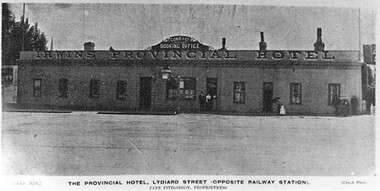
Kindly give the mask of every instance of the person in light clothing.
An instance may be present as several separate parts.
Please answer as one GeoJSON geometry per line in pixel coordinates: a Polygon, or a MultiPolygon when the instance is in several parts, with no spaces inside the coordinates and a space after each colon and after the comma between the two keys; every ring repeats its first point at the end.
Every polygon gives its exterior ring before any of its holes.
{"type": "Polygon", "coordinates": [[[209,94],[207,94],[206,97],[206,108],[209,112],[211,110],[212,104],[212,96],[209,94]]]}

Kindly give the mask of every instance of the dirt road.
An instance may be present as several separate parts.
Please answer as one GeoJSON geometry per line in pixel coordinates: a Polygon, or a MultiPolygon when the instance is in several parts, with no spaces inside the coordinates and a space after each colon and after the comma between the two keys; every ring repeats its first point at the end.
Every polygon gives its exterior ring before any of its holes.
{"type": "Polygon", "coordinates": [[[101,115],[93,112],[53,113],[28,113],[4,112],[2,126],[2,152],[4,173],[10,175],[131,175],[147,174],[184,175],[252,175],[333,176],[375,175],[375,135],[374,116],[358,116],[342,118],[328,117],[271,116],[265,117],[187,114],[181,114],[172,116],[134,115],[101,115]]]}

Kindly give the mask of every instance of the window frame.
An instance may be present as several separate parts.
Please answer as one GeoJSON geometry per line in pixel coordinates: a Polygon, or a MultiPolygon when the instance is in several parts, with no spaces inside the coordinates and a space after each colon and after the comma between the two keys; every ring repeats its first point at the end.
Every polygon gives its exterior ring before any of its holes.
{"type": "Polygon", "coordinates": [[[89,96],[90,98],[94,98],[98,99],[100,96],[100,80],[96,79],[91,79],[90,81],[89,96]]]}
{"type": "Polygon", "coordinates": [[[196,87],[197,81],[196,77],[181,77],[177,79],[173,78],[172,78],[166,82],[166,99],[171,100],[176,100],[178,96],[180,100],[196,100],[196,87]],[[173,81],[169,81],[174,79],[176,84],[173,84],[173,81]],[[183,87],[181,87],[181,84],[183,84],[183,87]],[[185,93],[188,92],[190,93],[185,93]]]}
{"type": "Polygon", "coordinates": [[[179,79],[176,79],[172,77],[170,78],[166,81],[166,99],[169,100],[173,100],[177,99],[178,93],[178,88],[180,81],[179,83],[179,79]]]}
{"type": "Polygon", "coordinates": [[[116,99],[121,100],[126,100],[127,96],[127,81],[125,80],[118,80],[116,86],[116,99]]]}
{"type": "Polygon", "coordinates": [[[33,81],[33,97],[42,97],[42,79],[40,78],[34,78],[33,81]],[[39,81],[40,81],[40,85],[38,86],[36,86],[36,82],[39,81]]]}
{"type": "Polygon", "coordinates": [[[333,100],[334,94],[333,95],[331,91],[333,86],[334,88],[337,93],[337,96],[340,100],[341,96],[341,84],[339,83],[329,83],[328,86],[328,105],[335,105],[333,104],[333,100]]]}
{"type": "Polygon", "coordinates": [[[238,104],[245,104],[246,91],[245,86],[245,81],[234,81],[233,86],[233,103],[238,104]],[[236,98],[237,100],[236,94],[239,94],[239,98],[240,98],[237,102],[236,98]],[[237,89],[238,86],[237,85],[241,86],[241,88],[237,89]],[[237,91],[238,90],[240,91],[237,91]]]}
{"type": "Polygon", "coordinates": [[[302,83],[290,83],[290,101],[289,103],[293,105],[302,105],[302,83]],[[294,87],[299,87],[298,90],[298,96],[295,96],[295,91],[294,87]],[[299,102],[295,101],[294,103],[293,98],[299,98],[299,102]]]}
{"type": "Polygon", "coordinates": [[[58,84],[59,92],[58,96],[62,98],[67,98],[68,96],[68,83],[69,83],[67,78],[61,78],[60,80],[59,78],[58,84]]]}

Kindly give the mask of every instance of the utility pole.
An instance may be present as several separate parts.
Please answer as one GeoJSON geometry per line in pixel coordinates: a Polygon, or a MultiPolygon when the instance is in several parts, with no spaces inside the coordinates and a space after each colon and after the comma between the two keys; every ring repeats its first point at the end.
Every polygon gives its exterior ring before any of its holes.
{"type": "Polygon", "coordinates": [[[22,32],[22,38],[21,51],[24,51],[24,27],[25,13],[25,3],[23,3],[23,7],[22,22],[22,26],[21,24],[22,32]]]}
{"type": "Polygon", "coordinates": [[[50,51],[53,51],[53,36],[51,39],[50,51]]]}
{"type": "Polygon", "coordinates": [[[362,49],[361,40],[361,28],[360,24],[361,26],[361,21],[360,16],[361,18],[360,11],[360,6],[358,9],[358,25],[359,41],[359,63],[361,60],[361,53],[362,55],[361,47],[362,49]]]}
{"type": "Polygon", "coordinates": [[[85,42],[85,19],[86,15],[85,10],[86,12],[85,8],[85,4],[82,4],[82,17],[83,15],[82,22],[82,43],[85,42]]]}

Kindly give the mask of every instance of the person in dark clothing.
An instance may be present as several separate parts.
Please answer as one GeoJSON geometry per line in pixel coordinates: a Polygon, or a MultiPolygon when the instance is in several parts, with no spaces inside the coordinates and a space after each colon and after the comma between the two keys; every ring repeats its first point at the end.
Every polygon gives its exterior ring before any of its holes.
{"type": "Polygon", "coordinates": [[[339,113],[340,100],[336,94],[333,98],[332,103],[335,109],[335,115],[338,115],[339,113]]]}
{"type": "Polygon", "coordinates": [[[205,104],[206,98],[204,94],[202,93],[204,92],[201,92],[198,98],[199,100],[200,107],[200,111],[204,111],[205,109],[205,104]]]}
{"type": "Polygon", "coordinates": [[[281,106],[283,105],[281,101],[281,98],[279,97],[278,96],[276,101],[277,107],[277,114],[279,115],[280,114],[281,106]]]}
{"type": "Polygon", "coordinates": [[[351,103],[352,115],[356,115],[357,113],[358,99],[356,96],[352,96],[351,101],[351,103]]]}
{"type": "Polygon", "coordinates": [[[342,104],[342,112],[344,116],[348,116],[349,114],[350,109],[350,105],[347,99],[343,99],[342,104]]]}
{"type": "Polygon", "coordinates": [[[276,100],[273,100],[273,91],[269,89],[265,89],[264,92],[264,109],[263,107],[264,112],[272,112],[272,104],[276,102],[276,100]]]}
{"type": "Polygon", "coordinates": [[[364,98],[366,102],[366,110],[368,111],[366,111],[369,115],[371,112],[371,105],[374,106],[375,106],[376,99],[375,92],[375,88],[369,88],[366,93],[364,98]]]}

